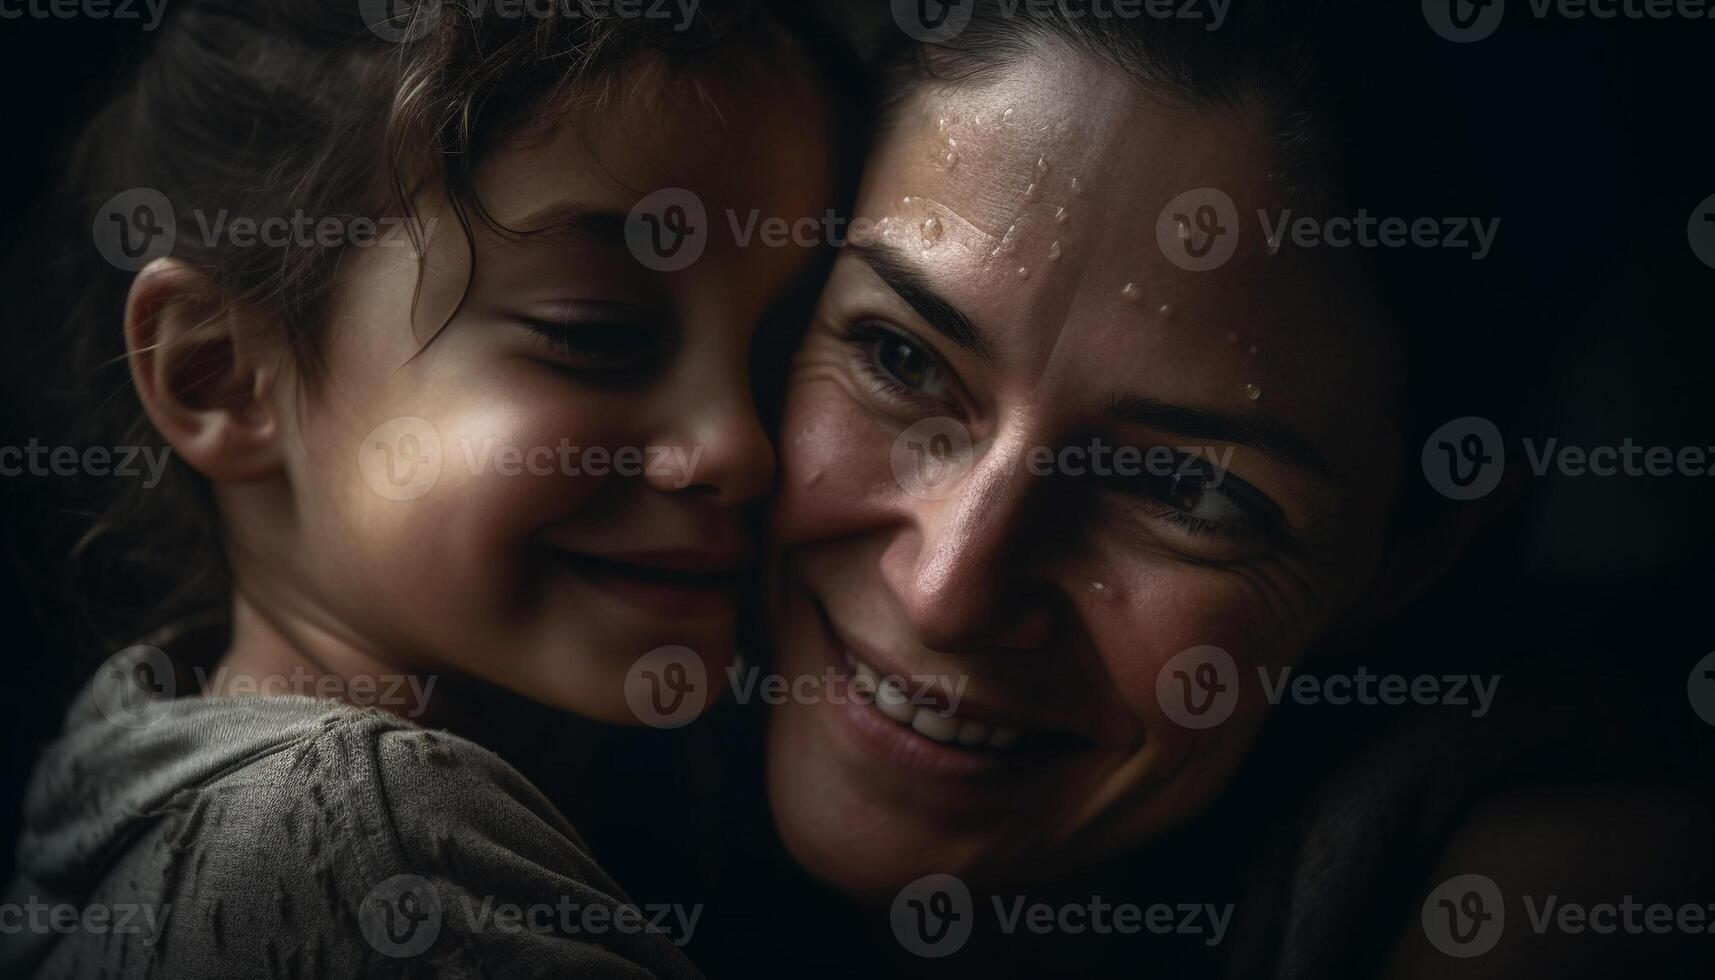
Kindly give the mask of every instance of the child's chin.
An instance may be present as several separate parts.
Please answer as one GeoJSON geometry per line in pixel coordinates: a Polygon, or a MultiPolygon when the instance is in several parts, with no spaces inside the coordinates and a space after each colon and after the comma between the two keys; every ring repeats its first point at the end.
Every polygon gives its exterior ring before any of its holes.
{"type": "Polygon", "coordinates": [[[739,661],[731,624],[690,624],[680,629],[664,628],[658,621],[638,630],[625,630],[610,618],[600,636],[581,637],[576,643],[557,644],[542,660],[549,666],[545,683],[518,686],[518,693],[547,706],[606,724],[679,729],[728,697],[734,666],[739,661]],[[582,652],[573,655],[564,651],[574,647],[582,652]]]}

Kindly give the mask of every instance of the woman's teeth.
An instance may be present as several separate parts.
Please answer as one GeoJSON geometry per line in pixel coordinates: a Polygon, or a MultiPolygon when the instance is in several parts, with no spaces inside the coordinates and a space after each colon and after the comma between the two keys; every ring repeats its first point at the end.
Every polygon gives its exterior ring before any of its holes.
{"type": "Polygon", "coordinates": [[[929,739],[945,744],[1002,749],[1013,747],[1021,735],[1018,731],[977,721],[963,721],[955,713],[946,715],[940,707],[914,705],[901,680],[896,677],[882,677],[871,667],[848,654],[848,664],[852,670],[854,688],[874,695],[874,703],[880,712],[897,723],[909,727],[929,739]]]}

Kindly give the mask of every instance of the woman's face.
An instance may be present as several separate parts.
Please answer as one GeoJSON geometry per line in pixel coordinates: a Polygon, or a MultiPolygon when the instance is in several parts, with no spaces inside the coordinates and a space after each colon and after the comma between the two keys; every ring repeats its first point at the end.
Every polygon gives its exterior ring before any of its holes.
{"type": "Polygon", "coordinates": [[[778,660],[786,676],[869,671],[911,679],[906,698],[933,703],[886,712],[855,697],[796,702],[774,709],[767,748],[770,796],[784,839],[801,864],[848,894],[880,899],[924,873],[948,872],[995,883],[1063,874],[1131,848],[1188,819],[1226,784],[1264,718],[1258,668],[1290,665],[1356,605],[1377,574],[1401,455],[1390,413],[1391,348],[1336,252],[1266,246],[1255,213],[1289,206],[1257,116],[1171,110],[1096,61],[1065,52],[1043,54],[980,82],[917,95],[876,151],[856,212],[881,232],[843,251],[791,375],[780,445],[778,660]],[[1241,217],[1236,255],[1210,272],[1181,269],[1157,243],[1157,217],[1182,192],[1212,186],[1231,196],[1241,217]],[[1206,730],[1182,727],[1175,664],[1189,682],[1234,681],[1239,695],[1231,718],[1206,730]],[[1213,645],[1232,655],[1238,675],[1199,672],[1194,649],[1213,645]]]}

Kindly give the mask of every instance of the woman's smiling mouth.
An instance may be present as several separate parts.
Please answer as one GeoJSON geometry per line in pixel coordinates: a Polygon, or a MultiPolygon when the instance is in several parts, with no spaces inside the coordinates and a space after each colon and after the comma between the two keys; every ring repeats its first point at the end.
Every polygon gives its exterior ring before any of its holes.
{"type": "Polygon", "coordinates": [[[820,602],[809,598],[826,640],[824,658],[849,681],[851,695],[835,705],[846,735],[869,754],[880,754],[894,764],[939,776],[980,776],[1014,771],[1021,766],[1034,766],[1096,745],[1095,739],[1031,717],[1042,712],[1024,707],[1012,709],[995,702],[978,703],[963,697],[967,677],[895,670],[840,629],[820,602]]]}

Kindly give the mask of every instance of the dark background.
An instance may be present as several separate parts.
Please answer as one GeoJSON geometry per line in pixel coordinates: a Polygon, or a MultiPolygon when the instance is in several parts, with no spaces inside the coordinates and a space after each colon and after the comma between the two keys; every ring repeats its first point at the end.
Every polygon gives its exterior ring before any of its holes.
{"type": "MultiPolygon", "coordinates": [[[[4,295],[0,297],[6,353],[0,359],[0,445],[25,446],[32,434],[46,435],[51,424],[42,411],[42,390],[56,324],[40,322],[31,312],[31,269],[44,260],[38,243],[40,223],[49,220],[47,199],[61,171],[60,153],[107,91],[126,56],[144,36],[139,21],[21,19],[0,21],[0,82],[6,95],[5,152],[0,154],[0,205],[4,295]]],[[[54,479],[0,478],[0,622],[5,624],[0,653],[5,659],[4,682],[0,682],[0,718],[6,750],[0,758],[0,837],[5,843],[0,866],[10,875],[23,787],[40,745],[54,734],[72,690],[105,654],[76,649],[79,641],[68,627],[69,607],[59,587],[62,536],[48,532],[64,510],[64,489],[54,479]]]]}
{"type": "MultiPolygon", "coordinates": [[[[1715,271],[1701,264],[1686,243],[1686,226],[1695,206],[1715,190],[1715,170],[1706,141],[1715,21],[1532,21],[1523,0],[1515,0],[1498,35],[1480,43],[1456,46],[1423,34],[1446,70],[1428,83],[1444,87],[1445,104],[1484,153],[1506,203],[1495,273],[1513,281],[1531,320],[1517,382],[1536,408],[1526,430],[1507,431],[1510,466],[1524,470],[1523,436],[1589,446],[1631,440],[1644,445],[1715,447],[1710,300],[1715,271]]],[[[1530,484],[1497,533],[1456,575],[1455,589],[1480,599],[1461,621],[1443,623],[1443,640],[1465,654],[1501,643],[1523,645],[1537,668],[1585,675],[1643,693],[1661,712],[1676,770],[1707,766],[1711,730],[1691,712],[1684,691],[1690,665],[1715,648],[1710,567],[1712,477],[1550,477],[1530,484]]],[[[36,220],[55,220],[42,209],[59,170],[59,152],[144,37],[135,21],[0,20],[0,91],[6,92],[6,151],[0,155],[0,207],[5,263],[5,353],[0,356],[0,445],[24,445],[33,434],[50,440],[52,422],[39,411],[57,326],[29,315],[36,220]]],[[[66,489],[52,477],[0,477],[0,620],[6,669],[1,675],[0,876],[9,871],[23,786],[39,746],[53,735],[67,698],[93,664],[114,651],[79,649],[68,603],[56,588],[67,539],[66,489]]],[[[1464,354],[1476,365],[1492,353],[1478,343],[1464,354]]]]}

